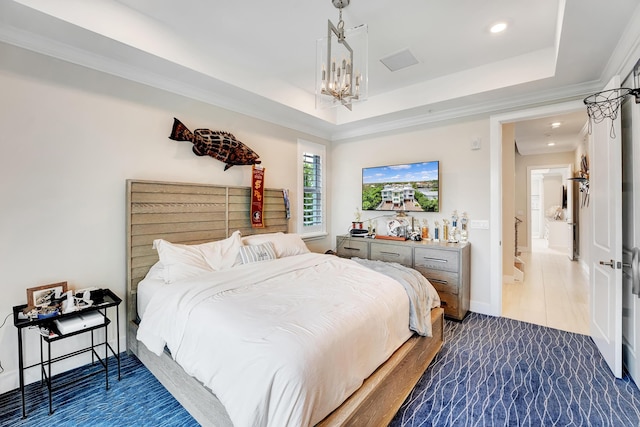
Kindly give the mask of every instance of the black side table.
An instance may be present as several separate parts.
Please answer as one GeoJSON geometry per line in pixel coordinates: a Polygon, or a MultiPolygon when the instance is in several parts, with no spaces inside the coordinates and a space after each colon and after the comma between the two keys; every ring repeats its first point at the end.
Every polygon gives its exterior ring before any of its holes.
{"type": "Polygon", "coordinates": [[[27,418],[25,400],[24,370],[40,366],[41,380],[47,384],[49,399],[49,414],[53,414],[52,401],[52,392],[56,390],[104,371],[105,375],[106,389],[109,389],[108,366],[109,350],[117,360],[118,374],[118,381],[121,377],[119,319],[118,307],[122,300],[109,289],[103,289],[104,297],[101,301],[81,310],[42,319],[24,319],[19,315],[27,306],[26,304],[13,307],[14,324],[17,328],[18,336],[19,370],[19,380],[21,393],[23,418],[27,418]],[[91,373],[81,378],[53,387],[51,373],[51,364],[86,352],[91,352],[93,365],[96,359],[102,365],[102,369],[91,373]],[[32,327],[39,328],[44,326],[55,334],[48,336],[40,335],[40,362],[24,367],[23,329],[32,327]],[[103,317],[105,321],[97,325],[64,334],[60,333],[56,326],[54,321],[76,317],[91,312],[99,312],[103,317]],[[91,332],[91,346],[53,358],[51,356],[51,343],[87,332],[91,332]],[[116,321],[116,343],[117,351],[115,351],[108,342],[108,331],[107,327],[111,321],[107,315],[107,309],[115,307],[116,321]],[[104,328],[104,342],[96,343],[94,339],[94,330],[104,328]],[[104,344],[104,359],[97,353],[96,348],[104,344]],[[43,348],[45,342],[47,346],[47,359],[45,362],[43,348]]]}

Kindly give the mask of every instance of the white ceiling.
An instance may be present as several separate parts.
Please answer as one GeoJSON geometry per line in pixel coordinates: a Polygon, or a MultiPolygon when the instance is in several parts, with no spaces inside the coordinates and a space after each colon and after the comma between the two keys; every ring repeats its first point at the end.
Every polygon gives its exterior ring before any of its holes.
{"type": "Polygon", "coordinates": [[[586,110],[582,111],[563,114],[529,120],[520,121],[515,124],[515,142],[518,153],[522,155],[532,155],[573,151],[583,141],[583,136],[587,131],[587,115],[586,110]],[[560,123],[559,127],[552,127],[552,123],[560,123]]]}
{"type": "MultiPolygon", "coordinates": [[[[369,35],[369,100],[354,105],[352,112],[343,107],[326,110],[315,110],[316,40],[326,35],[328,18],[337,25],[338,11],[329,0],[230,1],[176,0],[5,0],[0,3],[0,40],[227,108],[333,140],[338,140],[413,125],[468,116],[474,116],[581,98],[602,88],[640,41],[640,7],[637,0],[457,0],[453,1],[417,0],[394,2],[379,0],[353,0],[343,13],[346,28],[367,23],[369,35]],[[378,60],[408,47],[419,63],[392,73],[378,60]],[[503,34],[491,34],[487,29],[497,21],[506,21],[510,27],[503,34]]],[[[547,119],[516,128],[519,150],[534,138],[545,140],[547,119]]],[[[566,117],[567,124],[579,119],[566,117]]]]}

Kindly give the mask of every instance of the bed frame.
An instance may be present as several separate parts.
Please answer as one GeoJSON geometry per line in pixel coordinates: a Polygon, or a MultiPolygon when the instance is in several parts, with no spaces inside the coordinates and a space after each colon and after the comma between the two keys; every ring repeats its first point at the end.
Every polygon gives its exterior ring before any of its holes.
{"type": "MultiPolygon", "coordinates": [[[[223,239],[240,229],[243,236],[259,233],[288,232],[288,222],[283,190],[265,189],[264,213],[265,229],[252,229],[250,221],[250,188],[217,186],[213,185],[127,180],[127,351],[134,354],[202,426],[233,426],[223,406],[211,391],[196,379],[186,374],[167,352],[158,357],[136,340],[138,324],[136,301],[137,286],[158,258],[152,247],[153,240],[159,238],[175,243],[194,244],[223,239]]],[[[443,345],[443,308],[435,308],[431,313],[434,337],[421,337],[415,334],[366,380],[361,387],[342,404],[317,425],[322,426],[336,426],[387,425],[443,345]]]]}

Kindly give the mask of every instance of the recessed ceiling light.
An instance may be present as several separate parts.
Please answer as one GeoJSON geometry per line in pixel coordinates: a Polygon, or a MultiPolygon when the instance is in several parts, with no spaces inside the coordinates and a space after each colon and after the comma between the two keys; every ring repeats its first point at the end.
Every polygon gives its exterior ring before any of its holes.
{"type": "Polygon", "coordinates": [[[558,128],[560,127],[562,123],[560,122],[555,122],[551,124],[551,126],[553,129],[558,128]]]}
{"type": "Polygon", "coordinates": [[[491,33],[498,33],[502,32],[507,28],[507,24],[504,22],[500,22],[495,24],[490,28],[491,33]]]}
{"type": "Polygon", "coordinates": [[[547,147],[548,146],[552,147],[550,146],[555,146],[555,142],[551,142],[547,143],[547,147]]]}

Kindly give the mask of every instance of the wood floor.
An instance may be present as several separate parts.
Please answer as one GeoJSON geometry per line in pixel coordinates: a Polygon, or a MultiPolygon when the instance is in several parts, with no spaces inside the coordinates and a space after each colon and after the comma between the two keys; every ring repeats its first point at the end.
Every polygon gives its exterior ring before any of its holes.
{"type": "Polygon", "coordinates": [[[503,283],[503,316],[509,318],[550,327],[561,330],[589,335],[589,283],[588,278],[578,262],[569,260],[567,255],[547,248],[544,240],[534,239],[531,252],[523,252],[520,257],[525,263],[524,282],[503,283]]]}

